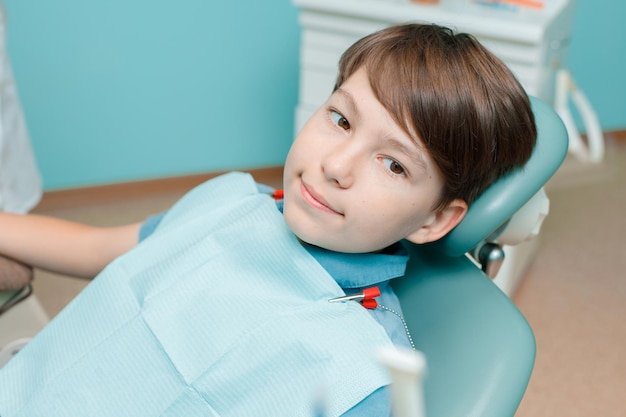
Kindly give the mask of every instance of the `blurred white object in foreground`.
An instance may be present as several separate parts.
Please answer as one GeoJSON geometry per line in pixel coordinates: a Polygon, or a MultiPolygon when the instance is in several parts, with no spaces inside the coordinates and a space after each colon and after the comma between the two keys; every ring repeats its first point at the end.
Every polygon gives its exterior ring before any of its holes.
{"type": "Polygon", "coordinates": [[[378,352],[378,358],[381,363],[386,366],[390,373],[393,381],[391,386],[392,406],[392,415],[395,417],[425,417],[425,410],[423,388],[423,381],[426,371],[426,361],[425,357],[421,352],[408,349],[403,349],[390,347],[382,349],[378,352]]]}

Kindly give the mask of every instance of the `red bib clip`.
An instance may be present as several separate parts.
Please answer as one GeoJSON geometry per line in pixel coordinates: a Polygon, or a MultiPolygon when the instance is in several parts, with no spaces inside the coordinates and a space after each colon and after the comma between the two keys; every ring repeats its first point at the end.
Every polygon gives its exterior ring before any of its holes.
{"type": "Polygon", "coordinates": [[[271,194],[275,201],[278,201],[283,199],[284,197],[284,190],[280,189],[282,190],[276,190],[271,194]]]}
{"type": "Polygon", "coordinates": [[[362,291],[362,292],[350,295],[348,295],[327,300],[330,302],[344,302],[352,300],[360,301],[363,306],[368,309],[375,309],[378,305],[375,298],[381,295],[378,286],[367,288],[362,291]]]}

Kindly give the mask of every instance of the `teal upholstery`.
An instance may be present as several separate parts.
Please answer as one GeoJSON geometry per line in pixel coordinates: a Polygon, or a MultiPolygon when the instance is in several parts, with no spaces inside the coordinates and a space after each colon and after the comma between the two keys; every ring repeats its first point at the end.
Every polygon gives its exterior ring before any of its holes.
{"type": "Polygon", "coordinates": [[[464,220],[446,239],[434,244],[410,247],[412,254],[406,277],[393,284],[400,298],[407,324],[415,342],[416,348],[426,355],[428,371],[424,386],[427,417],[502,417],[513,416],[525,391],[533,368],[535,355],[535,340],[531,329],[524,317],[506,295],[465,256],[466,252],[499,227],[544,185],[559,167],[566,155],[568,142],[565,127],[552,108],[539,100],[531,98],[538,129],[538,144],[526,167],[503,179],[491,187],[473,204],[464,220]]]}

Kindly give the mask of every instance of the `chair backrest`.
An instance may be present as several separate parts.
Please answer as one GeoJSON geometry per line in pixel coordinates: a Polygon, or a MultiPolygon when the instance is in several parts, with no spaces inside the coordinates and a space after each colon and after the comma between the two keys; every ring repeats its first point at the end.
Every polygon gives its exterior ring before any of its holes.
{"type": "Polygon", "coordinates": [[[401,302],[407,324],[418,349],[426,355],[428,370],[424,390],[427,417],[498,417],[513,416],[526,389],[534,363],[535,353],[535,341],[532,331],[524,317],[506,295],[466,257],[465,253],[500,226],[543,186],[559,167],[567,152],[567,133],[561,120],[552,108],[539,100],[531,98],[538,129],[538,142],[531,159],[524,168],[500,180],[492,186],[473,204],[463,222],[444,239],[434,244],[410,247],[411,257],[406,276],[393,284],[401,302]]]}
{"type": "Polygon", "coordinates": [[[497,229],[503,224],[540,190],[558,169],[567,155],[568,147],[568,140],[567,131],[559,116],[553,108],[537,98],[531,97],[531,103],[538,131],[537,142],[531,158],[524,167],[501,179],[486,190],[471,206],[463,221],[449,234],[434,244],[441,251],[450,256],[461,256],[475,247],[479,242],[497,229]]]}

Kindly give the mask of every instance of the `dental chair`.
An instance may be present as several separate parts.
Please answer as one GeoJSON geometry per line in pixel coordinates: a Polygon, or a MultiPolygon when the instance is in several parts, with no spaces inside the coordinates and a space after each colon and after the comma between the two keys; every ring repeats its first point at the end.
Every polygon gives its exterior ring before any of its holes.
{"type": "MultiPolygon", "coordinates": [[[[424,384],[424,399],[427,417],[500,417],[513,416],[525,391],[533,368],[535,353],[535,343],[532,331],[525,319],[510,300],[467,254],[504,225],[529,200],[538,192],[559,167],[567,152],[567,135],[563,124],[553,109],[539,100],[532,99],[538,130],[538,140],[536,148],[526,167],[499,181],[488,189],[471,207],[462,223],[441,241],[432,244],[409,247],[412,254],[405,277],[393,283],[401,302],[407,324],[416,346],[426,357],[428,371],[424,384]]],[[[0,304],[14,301],[18,293],[0,293],[0,304]]],[[[6,311],[4,316],[21,306],[23,302],[6,311]]]]}
{"type": "Polygon", "coordinates": [[[495,183],[472,205],[463,221],[445,238],[430,245],[410,246],[411,257],[405,277],[393,283],[400,299],[407,324],[417,349],[425,355],[428,371],[423,384],[426,417],[499,417],[513,416],[524,394],[533,368],[535,355],[535,342],[532,330],[523,316],[511,301],[490,279],[468,255],[490,235],[505,224],[522,206],[536,194],[556,171],[566,156],[568,145],[567,133],[561,120],[551,106],[531,97],[538,130],[537,144],[531,159],[524,168],[495,183]]]}

